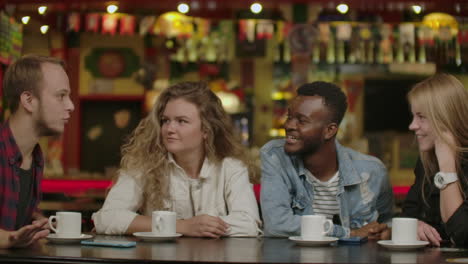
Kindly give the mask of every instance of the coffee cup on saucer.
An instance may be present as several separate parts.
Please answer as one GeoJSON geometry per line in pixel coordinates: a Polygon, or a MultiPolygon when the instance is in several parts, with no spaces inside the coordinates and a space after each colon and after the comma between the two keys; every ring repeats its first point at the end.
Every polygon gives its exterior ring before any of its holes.
{"type": "Polygon", "coordinates": [[[153,211],[152,214],[152,234],[156,236],[172,236],[176,234],[176,213],[171,211],[153,211]]]}
{"type": "Polygon", "coordinates": [[[82,218],[81,213],[77,212],[57,212],[56,215],[50,216],[48,222],[49,222],[49,226],[56,234],[57,238],[77,238],[81,236],[82,218]],[[53,224],[54,219],[56,223],[56,229],[53,224]]]}
{"type": "Polygon", "coordinates": [[[418,242],[417,236],[418,220],[414,218],[397,217],[392,219],[392,242],[395,244],[414,244],[418,242]]]}
{"type": "Polygon", "coordinates": [[[301,218],[301,238],[304,240],[313,240],[318,241],[323,240],[325,235],[330,232],[333,227],[333,222],[322,215],[303,215],[301,218]]]}

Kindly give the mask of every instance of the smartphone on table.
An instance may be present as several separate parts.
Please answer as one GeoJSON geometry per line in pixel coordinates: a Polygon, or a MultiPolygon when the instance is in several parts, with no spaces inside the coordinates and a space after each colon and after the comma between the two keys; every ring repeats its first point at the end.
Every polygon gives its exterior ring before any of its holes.
{"type": "Polygon", "coordinates": [[[363,237],[356,236],[352,237],[346,238],[341,238],[338,240],[339,244],[357,245],[363,244],[364,243],[368,241],[368,240],[367,236],[363,237]]]}

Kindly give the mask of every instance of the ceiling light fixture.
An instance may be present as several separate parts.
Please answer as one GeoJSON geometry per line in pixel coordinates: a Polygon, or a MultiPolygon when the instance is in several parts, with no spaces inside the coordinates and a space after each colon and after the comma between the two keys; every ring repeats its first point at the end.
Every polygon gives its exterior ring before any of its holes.
{"type": "Polygon", "coordinates": [[[200,3],[197,1],[192,1],[190,5],[190,7],[194,10],[199,10],[200,8],[200,3]]]}
{"type": "Polygon", "coordinates": [[[211,10],[215,10],[217,6],[216,2],[214,1],[209,1],[207,4],[208,9],[211,10]]]}
{"type": "Polygon", "coordinates": [[[184,14],[190,11],[188,10],[190,9],[188,5],[189,4],[183,3],[182,3],[178,5],[177,9],[180,13],[184,14]]]}
{"type": "Polygon", "coordinates": [[[415,14],[420,14],[422,10],[422,7],[419,5],[412,5],[412,9],[415,14]]]}
{"type": "Polygon", "coordinates": [[[118,6],[113,4],[109,5],[108,5],[106,9],[109,14],[113,14],[118,10],[118,6]]]}
{"type": "Polygon", "coordinates": [[[257,14],[259,14],[261,12],[263,8],[261,4],[259,3],[253,3],[250,7],[251,12],[257,14]]]}
{"type": "Polygon", "coordinates": [[[46,34],[48,32],[49,26],[47,25],[42,25],[40,28],[40,30],[42,34],[46,34]]]}
{"type": "Polygon", "coordinates": [[[30,20],[30,16],[23,16],[21,19],[21,20],[24,25],[28,24],[30,20]]]}
{"type": "Polygon", "coordinates": [[[349,10],[349,8],[347,4],[340,4],[336,6],[336,10],[340,13],[342,14],[346,14],[349,10]]]}
{"type": "Polygon", "coordinates": [[[40,15],[44,15],[45,14],[47,10],[47,6],[41,6],[38,8],[38,12],[40,15]]]}

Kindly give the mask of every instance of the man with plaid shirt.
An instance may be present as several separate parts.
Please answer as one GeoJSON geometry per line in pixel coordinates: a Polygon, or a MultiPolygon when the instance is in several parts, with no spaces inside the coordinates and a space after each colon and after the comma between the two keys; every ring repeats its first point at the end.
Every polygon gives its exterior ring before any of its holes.
{"type": "Polygon", "coordinates": [[[40,188],[44,164],[42,152],[38,143],[40,136],[57,136],[63,133],[65,123],[67,123],[74,106],[69,96],[70,92],[69,80],[64,68],[63,62],[55,58],[33,55],[26,55],[10,65],[5,74],[3,85],[5,95],[12,113],[9,119],[0,126],[0,248],[25,247],[30,245],[49,234],[47,219],[37,209],[42,194],[40,188]]]}

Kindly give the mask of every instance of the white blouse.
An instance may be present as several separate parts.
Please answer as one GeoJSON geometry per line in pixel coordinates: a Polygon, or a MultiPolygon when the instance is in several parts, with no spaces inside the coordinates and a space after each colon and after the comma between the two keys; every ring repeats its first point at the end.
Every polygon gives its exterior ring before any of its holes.
{"type": "MultiPolygon", "coordinates": [[[[226,158],[217,164],[205,159],[198,179],[189,178],[183,169],[177,164],[170,154],[169,159],[171,167],[169,175],[170,199],[164,202],[164,210],[175,211],[178,219],[187,219],[199,215],[206,214],[219,217],[229,225],[228,236],[256,236],[261,232],[260,228],[261,224],[257,202],[249,180],[247,167],[240,161],[232,158],[226,158]]],[[[132,176],[121,172],[117,181],[110,191],[101,209],[92,215],[97,232],[107,234],[124,234],[133,220],[137,215],[136,211],[140,210],[144,215],[151,216],[153,209],[149,205],[143,208],[143,189],[144,181],[141,175],[132,176]]]]}

